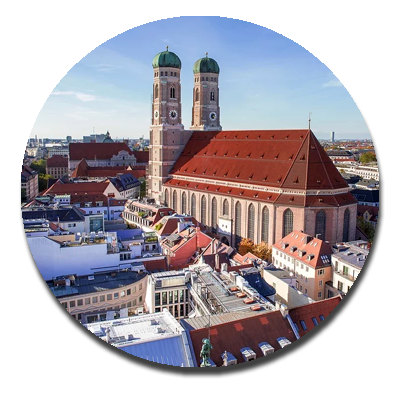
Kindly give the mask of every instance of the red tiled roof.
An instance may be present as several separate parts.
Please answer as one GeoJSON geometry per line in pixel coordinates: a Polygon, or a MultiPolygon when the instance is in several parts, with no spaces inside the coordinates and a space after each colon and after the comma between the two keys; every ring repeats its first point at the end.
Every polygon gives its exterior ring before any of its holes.
{"type": "Polygon", "coordinates": [[[327,242],[311,237],[304,232],[294,231],[274,244],[273,247],[284,253],[288,254],[292,257],[309,265],[314,268],[330,266],[330,262],[324,263],[321,256],[325,255],[329,256],[333,253],[331,247],[327,242]],[[303,256],[298,255],[300,250],[305,252],[303,256]],[[314,257],[310,260],[306,259],[310,254],[314,257]],[[287,244],[286,248],[282,248],[282,244],[287,244]],[[309,242],[307,244],[307,238],[310,238],[309,242]],[[294,251],[291,250],[294,246],[294,251]]]}
{"type": "Polygon", "coordinates": [[[348,186],[312,132],[307,130],[273,130],[269,131],[232,131],[210,132],[194,132],[170,173],[179,176],[197,177],[241,183],[292,189],[330,189],[347,188],[348,186]]]}
{"type": "Polygon", "coordinates": [[[55,155],[52,157],[47,159],[47,167],[68,167],[68,157],[66,157],[59,155],[55,155]]]}
{"type": "Polygon", "coordinates": [[[375,221],[376,223],[377,219],[379,210],[379,207],[374,206],[358,205],[357,206],[357,212],[358,216],[363,216],[364,213],[367,212],[371,215],[370,220],[371,221],[375,221]]]}
{"type": "MultiPolygon", "coordinates": [[[[258,345],[262,342],[268,342],[276,351],[280,349],[277,339],[280,337],[285,337],[292,342],[296,340],[295,336],[289,324],[283,317],[280,311],[272,311],[274,312],[265,313],[247,318],[212,326],[210,329],[210,339],[212,347],[210,359],[218,366],[222,366],[223,362],[221,356],[226,351],[230,352],[237,359],[238,363],[244,362],[240,349],[244,347],[250,347],[256,354],[258,359],[264,356],[258,345]]],[[[201,361],[199,356],[202,345],[202,339],[208,338],[208,327],[190,331],[191,338],[198,366],[199,366],[201,361]]]]}
{"type": "Polygon", "coordinates": [[[142,261],[147,271],[152,271],[159,270],[157,271],[163,270],[167,271],[168,269],[167,263],[165,258],[164,258],[160,260],[156,260],[142,261]]]}
{"type": "Polygon", "coordinates": [[[133,153],[136,158],[136,162],[140,164],[148,163],[149,161],[149,151],[135,151],[134,149],[133,153]]]}
{"type": "Polygon", "coordinates": [[[315,326],[312,318],[316,318],[318,325],[321,321],[320,316],[327,317],[341,301],[341,296],[337,296],[332,298],[323,300],[309,304],[297,307],[289,310],[289,314],[292,320],[297,326],[299,330],[299,335],[302,337],[308,332],[312,330],[315,326]],[[304,321],[306,326],[307,330],[304,330],[300,321],[304,321]]]}
{"type": "Polygon", "coordinates": [[[131,155],[133,154],[132,150],[129,147],[125,142],[116,142],[112,143],[69,143],[69,156],[70,160],[80,160],[84,158],[90,160],[96,159],[101,160],[111,159],[113,156],[117,155],[120,151],[125,150],[131,155]]]}

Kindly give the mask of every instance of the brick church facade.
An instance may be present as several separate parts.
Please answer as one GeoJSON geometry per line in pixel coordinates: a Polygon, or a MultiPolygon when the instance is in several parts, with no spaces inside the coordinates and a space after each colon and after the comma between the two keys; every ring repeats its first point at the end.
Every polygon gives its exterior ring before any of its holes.
{"type": "Polygon", "coordinates": [[[181,118],[181,88],[180,79],[181,63],[179,57],[168,50],[157,54],[153,61],[154,81],[153,85],[152,122],[150,129],[150,152],[148,190],[148,196],[180,213],[191,215],[208,227],[226,243],[235,246],[245,236],[257,243],[264,241],[271,245],[295,229],[329,242],[354,241],[356,229],[357,201],[351,194],[348,186],[310,129],[288,130],[257,130],[223,131],[220,122],[219,93],[218,83],[220,70],[216,61],[207,56],[194,63],[194,82],[191,130],[185,130],[181,118]]]}

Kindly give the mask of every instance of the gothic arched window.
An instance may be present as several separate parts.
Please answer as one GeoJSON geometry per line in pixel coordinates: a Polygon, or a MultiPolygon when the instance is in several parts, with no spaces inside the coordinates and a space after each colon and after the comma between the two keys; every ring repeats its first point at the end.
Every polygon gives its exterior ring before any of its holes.
{"type": "Polygon", "coordinates": [[[195,194],[192,194],[191,199],[191,216],[196,217],[196,199],[195,194]]]}
{"type": "Polygon", "coordinates": [[[170,98],[175,98],[175,88],[173,87],[171,87],[170,92],[170,98]]]}
{"type": "Polygon", "coordinates": [[[199,90],[200,89],[196,88],[195,96],[195,100],[196,102],[199,101],[199,90]]]}
{"type": "Polygon", "coordinates": [[[214,91],[211,91],[210,94],[210,99],[211,101],[215,101],[215,95],[214,91]]]}
{"type": "Polygon", "coordinates": [[[346,209],[344,213],[343,228],[343,241],[346,242],[349,240],[349,232],[350,218],[350,214],[349,209],[346,209]]]}
{"type": "Polygon", "coordinates": [[[269,235],[269,211],[267,206],[265,206],[262,211],[262,215],[261,228],[262,228],[261,233],[261,240],[267,243],[268,243],[269,235]]]}
{"type": "Polygon", "coordinates": [[[229,216],[229,204],[227,199],[225,199],[223,203],[223,215],[229,216]]]}
{"type": "Polygon", "coordinates": [[[182,193],[181,204],[181,210],[183,214],[186,214],[187,202],[186,193],[184,192],[182,193]]]}
{"type": "Polygon", "coordinates": [[[154,95],[155,99],[158,99],[159,95],[159,91],[158,84],[156,84],[155,87],[155,91],[154,95]]]}
{"type": "Polygon", "coordinates": [[[293,231],[293,213],[290,209],[286,209],[283,214],[283,237],[287,236],[287,235],[293,231]]]}
{"type": "Polygon", "coordinates": [[[206,213],[207,209],[206,204],[206,197],[204,194],[201,199],[201,223],[204,225],[206,225],[206,213]]]}
{"type": "Polygon", "coordinates": [[[237,202],[235,206],[235,229],[236,241],[236,245],[238,245],[240,243],[241,239],[241,206],[240,202],[237,202]]]}
{"type": "Polygon", "coordinates": [[[248,209],[248,233],[247,237],[253,241],[254,241],[254,236],[255,218],[255,208],[253,204],[250,204],[250,205],[248,209]]]}
{"type": "Polygon", "coordinates": [[[211,225],[213,229],[217,229],[217,201],[215,197],[212,200],[212,202],[211,207],[212,205],[211,214],[211,225]]]}
{"type": "Polygon", "coordinates": [[[326,215],[324,210],[320,210],[316,215],[315,230],[315,237],[316,237],[322,240],[325,240],[326,220],[326,215]]]}
{"type": "Polygon", "coordinates": [[[172,207],[175,212],[177,211],[177,194],[175,190],[173,193],[173,202],[172,207]]]}
{"type": "Polygon", "coordinates": [[[168,189],[165,189],[165,196],[164,198],[165,204],[168,208],[169,199],[168,198],[168,189]]]}

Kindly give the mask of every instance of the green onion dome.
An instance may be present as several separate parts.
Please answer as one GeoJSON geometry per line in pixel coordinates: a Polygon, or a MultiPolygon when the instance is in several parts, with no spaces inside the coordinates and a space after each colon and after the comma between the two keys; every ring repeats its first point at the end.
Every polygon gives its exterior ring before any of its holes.
{"type": "Polygon", "coordinates": [[[153,68],[168,67],[181,69],[181,61],[178,56],[174,53],[169,51],[167,45],[167,50],[159,53],[155,56],[152,62],[152,64],[153,68]]]}
{"type": "Polygon", "coordinates": [[[196,61],[193,68],[193,72],[196,74],[197,73],[214,73],[219,74],[220,70],[218,63],[213,59],[208,57],[208,53],[206,53],[206,57],[200,59],[196,61]]]}

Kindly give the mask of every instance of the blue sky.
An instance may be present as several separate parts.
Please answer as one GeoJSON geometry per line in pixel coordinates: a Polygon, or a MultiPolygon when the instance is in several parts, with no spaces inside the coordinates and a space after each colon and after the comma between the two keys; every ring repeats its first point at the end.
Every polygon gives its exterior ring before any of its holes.
{"type": "Polygon", "coordinates": [[[85,135],[110,131],[112,138],[136,138],[142,136],[148,137],[151,112],[151,98],[153,78],[151,62],[154,56],[168,45],[170,50],[176,53],[182,61],[181,75],[183,124],[189,129],[191,118],[193,76],[192,65],[207,52],[220,66],[220,94],[221,124],[224,130],[239,129],[277,129],[306,128],[308,124],[308,113],[312,112],[312,131],[320,138],[328,138],[331,131],[335,131],[336,138],[371,138],[363,117],[346,89],[327,67],[301,46],[279,34],[260,26],[237,20],[215,17],[181,17],[151,23],[132,29],[113,38],[96,48],[74,66],[53,90],[37,118],[30,136],[64,138],[68,135],[78,139],[85,135]]]}

